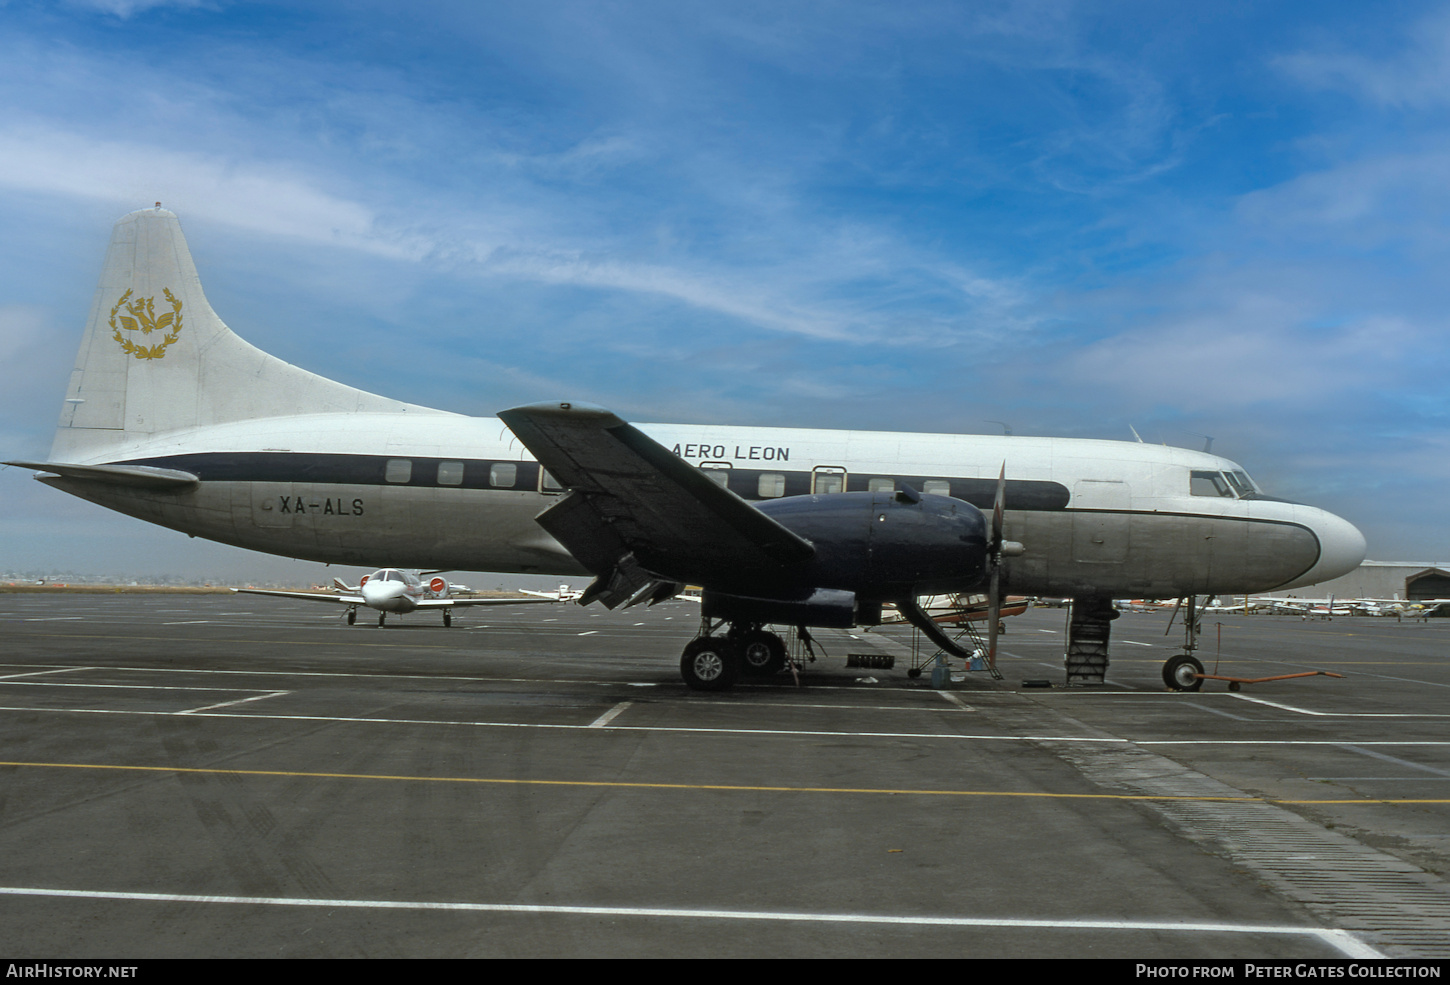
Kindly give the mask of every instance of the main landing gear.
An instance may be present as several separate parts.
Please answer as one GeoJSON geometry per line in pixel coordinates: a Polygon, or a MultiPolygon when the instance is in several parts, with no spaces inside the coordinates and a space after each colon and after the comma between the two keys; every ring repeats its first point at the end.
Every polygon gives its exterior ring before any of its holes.
{"type": "Polygon", "coordinates": [[[731,688],[740,677],[762,678],[779,673],[787,665],[787,649],[784,640],[778,634],[764,630],[759,624],[733,623],[724,636],[710,635],[711,628],[708,624],[704,627],[705,633],[687,644],[681,657],[681,673],[686,685],[695,690],[720,691],[731,688]]]}

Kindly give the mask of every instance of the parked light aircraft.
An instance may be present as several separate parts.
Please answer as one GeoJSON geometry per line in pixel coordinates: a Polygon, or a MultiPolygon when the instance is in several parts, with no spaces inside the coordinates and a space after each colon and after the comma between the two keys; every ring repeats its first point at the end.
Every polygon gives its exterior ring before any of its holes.
{"type": "Polygon", "coordinates": [[[897,603],[923,631],[941,633],[915,603],[916,596],[961,591],[1073,597],[1067,668],[1069,682],[1103,680],[1114,597],[1167,598],[1289,589],[1346,574],[1363,560],[1365,540],[1351,524],[1322,510],[1266,497],[1238,465],[1216,455],[1142,443],[1077,439],[658,424],[631,427],[604,411],[566,403],[519,409],[504,420],[472,418],[381,397],[315,375],[260,351],[233,333],[209,306],[175,215],[158,207],[129,214],[117,222],[47,461],[7,463],[38,469],[47,484],[109,508],[196,536],[289,557],[354,565],[384,555],[412,568],[597,576],[582,599],[614,606],[663,596],[679,583],[703,585],[704,635],[686,650],[681,672],[694,687],[727,686],[745,657],[781,645],[764,627],[873,625],[886,601],[897,603]],[[608,475],[614,457],[634,470],[631,489],[608,475]]]}
{"type": "Polygon", "coordinates": [[[1337,600],[1331,595],[1328,599],[1304,599],[1292,598],[1273,601],[1272,606],[1276,612],[1297,614],[1306,617],[1311,615],[1328,618],[1335,616],[1349,616],[1357,614],[1359,610],[1356,604],[1350,600],[1337,600]]]}
{"type": "Polygon", "coordinates": [[[1201,610],[1206,614],[1245,614],[1273,608],[1273,600],[1246,596],[1239,600],[1219,598],[1212,600],[1201,610]]]}
{"type": "Polygon", "coordinates": [[[553,598],[453,598],[449,596],[450,585],[444,578],[434,577],[425,583],[419,573],[402,569],[384,568],[362,577],[358,586],[348,586],[334,578],[334,584],[345,594],[243,588],[232,591],[244,593],[347,604],[347,623],[355,624],[358,605],[378,611],[378,626],[385,626],[387,613],[405,614],[418,609],[440,610],[444,626],[451,626],[452,610],[457,607],[520,604],[559,601],[553,598]]]}
{"type": "Polygon", "coordinates": [[[578,601],[584,594],[583,590],[570,588],[567,584],[560,584],[556,592],[540,592],[527,589],[519,589],[523,594],[553,601],[578,601]]]}
{"type": "Polygon", "coordinates": [[[1275,612],[1296,614],[1306,617],[1313,615],[1323,617],[1364,615],[1369,616],[1400,616],[1427,617],[1433,615],[1445,606],[1450,605],[1450,600],[1434,599],[1413,601],[1400,599],[1366,598],[1340,598],[1316,599],[1292,597],[1269,599],[1275,612]]]}

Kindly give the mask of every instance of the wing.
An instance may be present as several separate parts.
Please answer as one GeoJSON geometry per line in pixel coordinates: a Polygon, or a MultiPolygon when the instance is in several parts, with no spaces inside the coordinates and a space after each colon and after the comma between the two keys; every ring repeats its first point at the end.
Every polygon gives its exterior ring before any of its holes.
{"type": "Polygon", "coordinates": [[[499,416],[542,465],[571,492],[535,519],[598,578],[579,600],[582,605],[597,598],[613,609],[620,603],[668,598],[687,584],[717,583],[749,571],[764,579],[774,571],[813,558],[814,547],[606,409],[586,404],[554,403],[527,406],[501,412],[499,416]]]}
{"type": "Polygon", "coordinates": [[[433,599],[421,599],[416,603],[418,608],[447,608],[463,606],[507,605],[528,604],[550,604],[557,603],[559,599],[549,598],[437,598],[433,599]]]}
{"type": "Polygon", "coordinates": [[[278,590],[237,589],[233,587],[232,592],[317,601],[324,601],[354,605],[366,605],[365,600],[359,595],[342,595],[329,593],[302,592],[278,590]]]}

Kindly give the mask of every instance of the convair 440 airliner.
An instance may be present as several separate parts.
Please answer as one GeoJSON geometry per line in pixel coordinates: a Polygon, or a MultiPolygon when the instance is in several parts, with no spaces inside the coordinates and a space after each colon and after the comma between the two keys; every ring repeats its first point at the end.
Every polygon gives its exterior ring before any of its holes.
{"type": "Polygon", "coordinates": [[[329,563],[362,564],[381,556],[408,568],[596,576],[581,601],[617,606],[668,598],[684,584],[702,584],[704,625],[680,660],[686,683],[704,689],[728,687],[741,674],[780,667],[781,638],[765,628],[872,625],[889,602],[935,639],[942,636],[914,600],[922,595],[969,591],[1073,597],[1068,681],[1103,681],[1113,597],[1166,598],[1263,592],[1311,584],[1351,572],[1364,557],[1365,539],[1350,523],[1319,509],[1266,497],[1238,464],[1210,454],[1142,443],[1076,439],[627,423],[606,410],[572,401],[537,404],[479,419],[399,402],[328,380],[262,352],[235,335],[209,307],[175,214],[157,207],[128,214],[116,224],[48,462],[9,462],[39,470],[38,480],[97,504],[196,536],[259,551],[329,563]]]}

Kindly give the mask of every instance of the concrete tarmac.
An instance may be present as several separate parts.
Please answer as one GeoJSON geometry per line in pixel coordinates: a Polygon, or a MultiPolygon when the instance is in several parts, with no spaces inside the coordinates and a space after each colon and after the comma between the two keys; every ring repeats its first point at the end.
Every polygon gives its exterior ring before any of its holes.
{"type": "Polygon", "coordinates": [[[246,596],[30,595],[0,596],[0,919],[8,957],[1032,957],[1219,958],[1450,957],[1450,621],[1209,616],[1200,654],[1211,671],[1250,678],[1318,669],[1345,674],[1170,694],[1158,674],[1180,638],[1164,614],[1125,614],[1115,625],[1108,686],[1025,690],[1023,679],[1062,681],[1063,611],[1038,609],[1011,620],[1002,644],[1004,680],[968,673],[944,691],[908,676],[910,630],[817,634],[827,653],[794,683],[788,674],[719,694],[691,693],[678,678],[679,650],[698,628],[698,606],[682,602],[620,612],[566,605],[466,610],[445,630],[437,614],[346,623],[326,605],[246,596]],[[847,669],[846,653],[894,655],[890,670],[847,669]]]}

